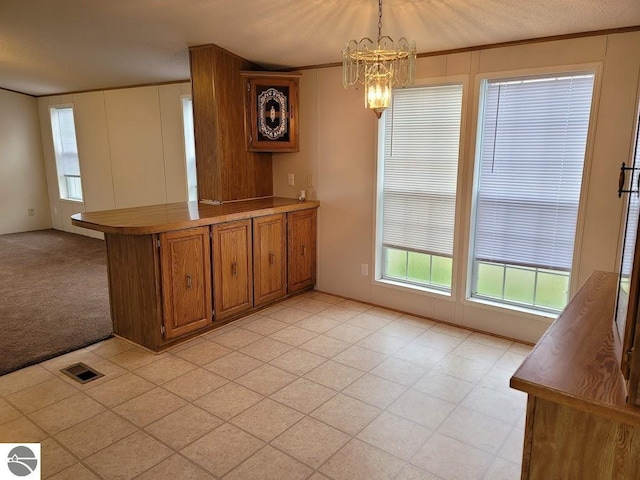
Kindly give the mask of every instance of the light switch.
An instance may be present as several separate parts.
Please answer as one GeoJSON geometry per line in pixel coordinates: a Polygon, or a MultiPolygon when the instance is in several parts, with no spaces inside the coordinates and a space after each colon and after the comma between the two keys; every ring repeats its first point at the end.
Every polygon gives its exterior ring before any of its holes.
{"type": "Polygon", "coordinates": [[[315,188],[315,176],[312,174],[311,174],[307,176],[307,187],[310,188],[315,188]]]}
{"type": "Polygon", "coordinates": [[[294,186],[295,184],[295,177],[293,173],[289,173],[288,176],[288,186],[294,186]]]}
{"type": "Polygon", "coordinates": [[[364,263],[362,263],[361,266],[361,275],[366,276],[368,276],[368,264],[364,263]]]}

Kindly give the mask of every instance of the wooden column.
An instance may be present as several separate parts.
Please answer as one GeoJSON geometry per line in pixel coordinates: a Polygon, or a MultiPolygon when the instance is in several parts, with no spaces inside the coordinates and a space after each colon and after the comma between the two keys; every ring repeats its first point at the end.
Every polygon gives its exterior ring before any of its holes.
{"type": "Polygon", "coordinates": [[[249,152],[245,149],[244,129],[244,83],[241,78],[240,71],[247,70],[258,70],[258,66],[215,45],[204,45],[190,48],[190,55],[198,193],[199,200],[217,200],[224,201],[273,196],[272,171],[272,154],[249,152]]]}

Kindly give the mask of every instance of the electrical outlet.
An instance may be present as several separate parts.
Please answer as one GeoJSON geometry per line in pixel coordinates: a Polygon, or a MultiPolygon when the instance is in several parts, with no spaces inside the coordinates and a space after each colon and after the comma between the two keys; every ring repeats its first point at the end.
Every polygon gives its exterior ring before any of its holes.
{"type": "Polygon", "coordinates": [[[315,176],[313,175],[308,175],[307,178],[307,187],[310,188],[315,188],[315,176]]]}
{"type": "Polygon", "coordinates": [[[28,216],[34,216],[35,214],[35,210],[33,208],[29,208],[28,211],[28,216]]]}
{"type": "Polygon", "coordinates": [[[294,186],[295,184],[295,176],[293,173],[289,173],[287,177],[288,186],[294,186]]]}
{"type": "Polygon", "coordinates": [[[361,275],[366,276],[368,276],[368,264],[364,263],[362,263],[361,266],[361,275]]]}

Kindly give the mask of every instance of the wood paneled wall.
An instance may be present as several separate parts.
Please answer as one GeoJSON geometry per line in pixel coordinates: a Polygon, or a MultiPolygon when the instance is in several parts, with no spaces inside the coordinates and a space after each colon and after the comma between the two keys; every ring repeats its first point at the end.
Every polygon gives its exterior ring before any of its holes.
{"type": "Polygon", "coordinates": [[[246,151],[244,137],[244,84],[240,76],[241,70],[259,70],[258,66],[215,45],[204,45],[190,48],[190,55],[193,103],[198,194],[198,199],[226,201],[260,197],[273,195],[272,170],[272,155],[268,153],[255,153],[246,151]]]}

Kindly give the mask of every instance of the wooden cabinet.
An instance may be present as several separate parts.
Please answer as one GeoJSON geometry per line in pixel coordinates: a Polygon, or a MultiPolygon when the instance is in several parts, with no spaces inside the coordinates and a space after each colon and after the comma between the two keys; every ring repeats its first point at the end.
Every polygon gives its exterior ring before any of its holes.
{"type": "Polygon", "coordinates": [[[289,294],[313,288],[316,274],[316,210],[320,203],[310,200],[305,202],[275,197],[211,205],[205,203],[187,202],[76,214],[71,218],[74,225],[104,232],[106,245],[111,313],[114,334],[157,352],[223,324],[289,294]]]}
{"type": "Polygon", "coordinates": [[[286,259],[287,255],[286,248],[286,218],[284,213],[262,217],[253,218],[253,254],[254,276],[254,305],[259,306],[285,296],[286,292],[286,259]]]}
{"type": "Polygon", "coordinates": [[[627,167],[622,163],[620,174],[618,196],[623,198],[625,202],[625,223],[623,231],[623,240],[620,246],[621,255],[619,280],[615,319],[618,333],[623,343],[623,350],[621,366],[624,375],[627,381],[628,399],[630,404],[640,407],[640,350],[635,347],[640,344],[640,195],[640,112],[637,118],[636,133],[634,141],[635,149],[627,167]],[[626,173],[630,173],[627,184],[625,181],[626,173]]]}
{"type": "Polygon", "coordinates": [[[211,278],[211,270],[209,229],[204,227],[168,232],[159,235],[160,243],[161,268],[165,339],[171,339],[201,329],[212,323],[211,278]]]}
{"type": "Polygon", "coordinates": [[[298,127],[298,87],[299,73],[259,72],[241,72],[246,82],[245,103],[245,129],[246,147],[248,151],[257,152],[299,152],[298,127]]]}
{"type": "Polygon", "coordinates": [[[628,403],[625,382],[620,367],[621,343],[613,323],[617,273],[594,272],[547,331],[511,379],[511,386],[528,394],[521,479],[526,480],[570,479],[608,480],[612,479],[637,480],[640,469],[640,409],[628,403]]]}
{"type": "Polygon", "coordinates": [[[288,213],[288,292],[290,293],[298,291],[315,284],[316,274],[316,208],[303,210],[288,213]]]}
{"type": "Polygon", "coordinates": [[[214,284],[214,301],[215,319],[219,320],[233,316],[252,307],[252,259],[250,254],[251,250],[251,220],[244,220],[219,224],[212,226],[214,284]]]}

